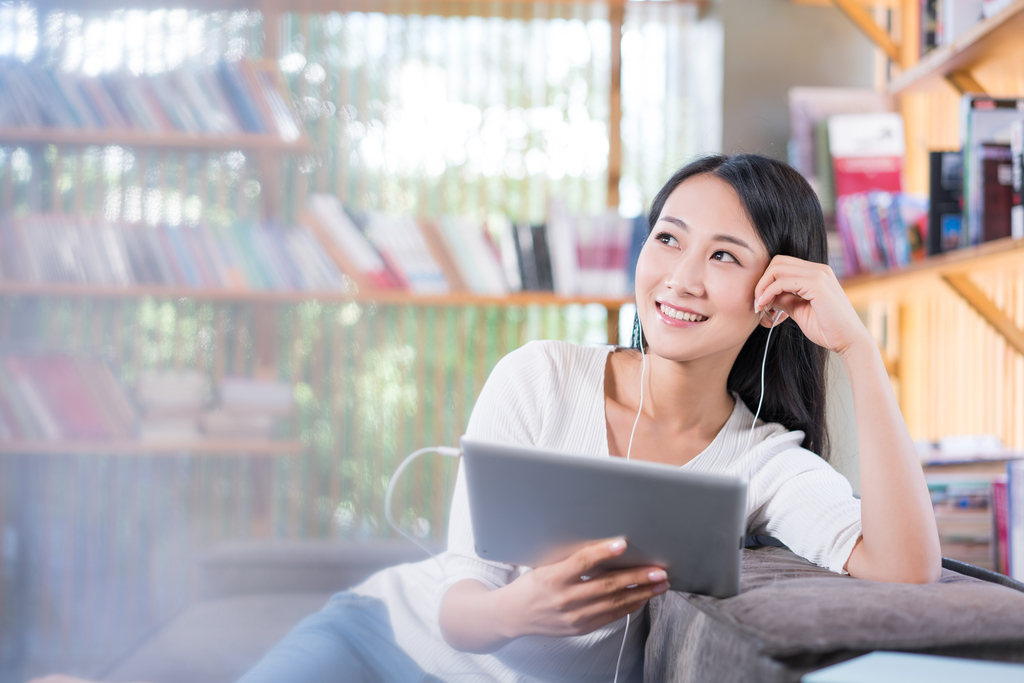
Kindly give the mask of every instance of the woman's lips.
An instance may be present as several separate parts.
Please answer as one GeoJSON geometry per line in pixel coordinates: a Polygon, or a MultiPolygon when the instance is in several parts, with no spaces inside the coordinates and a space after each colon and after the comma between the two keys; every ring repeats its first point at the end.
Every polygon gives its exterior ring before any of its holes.
{"type": "Polygon", "coordinates": [[[692,326],[697,325],[707,320],[708,318],[694,312],[677,308],[661,302],[656,302],[656,309],[661,320],[665,323],[674,326],[692,326]]]}

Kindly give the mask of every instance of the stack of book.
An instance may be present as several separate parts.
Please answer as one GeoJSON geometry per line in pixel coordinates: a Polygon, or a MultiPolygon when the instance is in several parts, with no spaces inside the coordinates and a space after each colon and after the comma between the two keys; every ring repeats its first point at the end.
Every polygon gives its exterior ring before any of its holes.
{"type": "Polygon", "coordinates": [[[200,437],[199,418],[209,404],[211,395],[209,382],[205,374],[197,370],[147,370],[140,373],[136,391],[136,397],[143,413],[139,428],[139,438],[145,441],[178,440],[190,440],[200,437]]]}
{"type": "Polygon", "coordinates": [[[356,218],[333,195],[319,194],[309,197],[309,211],[300,219],[314,230],[340,270],[353,279],[364,290],[394,289],[426,294],[466,291],[484,295],[498,296],[517,291],[553,291],[562,295],[625,296],[628,292],[628,263],[634,222],[613,212],[591,216],[573,215],[556,203],[552,204],[549,223],[537,225],[499,221],[483,225],[452,216],[430,221],[372,213],[356,218]]]}
{"type": "Polygon", "coordinates": [[[0,357],[0,439],[18,441],[105,440],[129,438],[136,432],[137,413],[119,383],[105,363],[90,359],[59,354],[32,354],[8,353],[0,357]]]}
{"type": "Polygon", "coordinates": [[[225,377],[218,388],[220,405],[204,413],[199,419],[203,433],[210,437],[234,437],[267,438],[274,436],[275,427],[280,418],[290,415],[294,411],[293,386],[285,382],[237,377],[225,377]]]}
{"type": "Polygon", "coordinates": [[[1023,453],[1008,451],[1002,448],[966,449],[956,447],[952,449],[932,448],[920,454],[933,504],[943,556],[967,562],[1005,574],[1019,580],[1024,579],[1024,464],[1023,453]]]}
{"type": "Polygon", "coordinates": [[[300,139],[300,126],[271,66],[242,60],[232,62],[222,61],[214,66],[184,67],[167,72],[142,76],[123,72],[91,77],[68,73],[57,67],[6,59],[0,62],[0,126],[10,127],[124,130],[140,130],[154,133],[176,131],[200,135],[227,135],[241,133],[272,134],[287,142],[300,139]]]}
{"type": "Polygon", "coordinates": [[[203,224],[194,227],[162,225],[158,226],[112,224],[104,220],[45,214],[18,218],[0,217],[0,280],[28,282],[67,282],[112,285],[154,285],[242,290],[344,291],[349,285],[312,232],[302,225],[286,229],[273,225],[236,225],[220,228],[203,224]]]}

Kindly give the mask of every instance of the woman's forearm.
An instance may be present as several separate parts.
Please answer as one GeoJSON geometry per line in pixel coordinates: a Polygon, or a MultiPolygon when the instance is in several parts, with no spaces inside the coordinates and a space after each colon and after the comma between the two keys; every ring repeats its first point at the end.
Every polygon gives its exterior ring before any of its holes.
{"type": "Polygon", "coordinates": [[[922,469],[912,441],[892,390],[889,378],[874,340],[866,332],[863,338],[850,345],[841,356],[851,384],[856,416],[860,467],[863,537],[851,555],[847,567],[851,575],[872,580],[920,583],[938,580],[941,570],[941,556],[933,511],[922,469]]]}
{"type": "Polygon", "coordinates": [[[501,589],[492,590],[476,580],[464,580],[453,585],[445,594],[441,603],[439,618],[441,632],[446,642],[456,650],[479,654],[491,653],[501,648],[515,637],[510,626],[507,611],[502,603],[501,589]]]}

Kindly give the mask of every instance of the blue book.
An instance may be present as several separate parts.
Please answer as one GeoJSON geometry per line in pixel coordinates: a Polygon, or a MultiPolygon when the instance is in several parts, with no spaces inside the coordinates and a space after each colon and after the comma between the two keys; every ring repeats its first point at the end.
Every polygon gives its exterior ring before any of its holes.
{"type": "Polygon", "coordinates": [[[982,681],[986,683],[1019,683],[1024,680],[1024,665],[990,661],[894,652],[874,652],[804,675],[801,679],[802,683],[970,683],[982,681]]]}
{"type": "Polygon", "coordinates": [[[246,131],[252,133],[267,133],[256,104],[246,86],[244,78],[237,65],[226,62],[220,62],[217,68],[218,76],[226,94],[234,107],[246,131]]]}

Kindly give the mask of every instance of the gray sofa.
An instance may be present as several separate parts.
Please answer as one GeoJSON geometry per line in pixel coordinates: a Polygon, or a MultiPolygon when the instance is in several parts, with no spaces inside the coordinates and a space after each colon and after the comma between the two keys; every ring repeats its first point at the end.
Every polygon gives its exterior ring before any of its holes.
{"type": "MultiPolygon", "coordinates": [[[[941,584],[921,586],[876,583],[839,576],[811,564],[781,547],[760,547],[744,550],[741,594],[724,600],[672,591],[649,602],[650,626],[646,649],[645,682],[798,681],[803,673],[876,649],[885,649],[1024,662],[1024,587],[972,567],[956,565],[964,572],[1004,581],[1005,587],[944,568],[941,584]]],[[[332,592],[356,583],[383,566],[422,559],[422,551],[410,545],[387,543],[359,544],[315,541],[235,542],[213,549],[200,560],[201,600],[164,626],[107,671],[102,680],[114,683],[231,683],[303,617],[317,610],[332,592]]]]}

